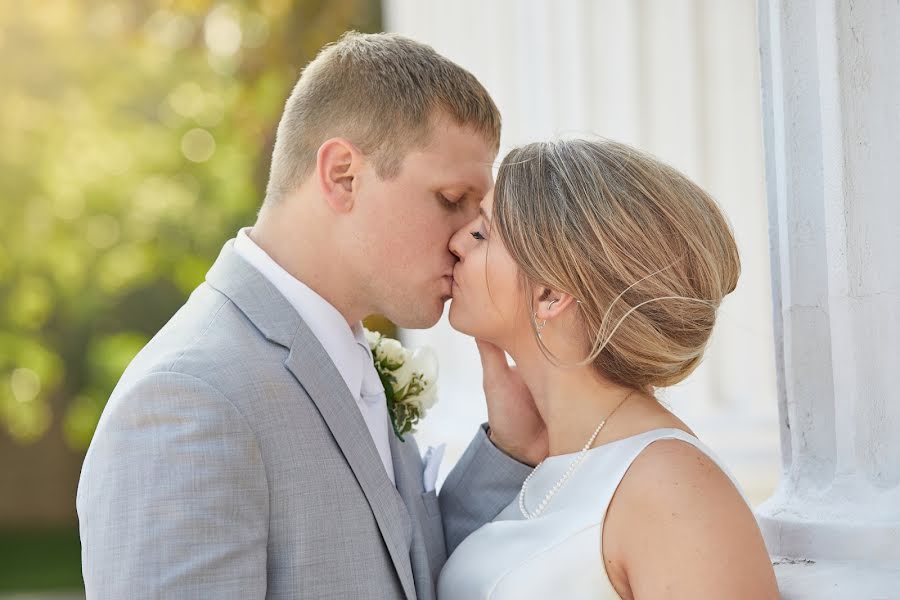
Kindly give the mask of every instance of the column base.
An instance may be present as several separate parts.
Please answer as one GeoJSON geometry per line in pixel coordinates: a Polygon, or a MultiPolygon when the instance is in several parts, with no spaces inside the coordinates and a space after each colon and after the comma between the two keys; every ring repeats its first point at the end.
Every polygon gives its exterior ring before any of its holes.
{"type": "MultiPolygon", "coordinates": [[[[882,497],[880,502],[836,503],[825,504],[801,503],[795,498],[789,503],[784,501],[783,495],[777,493],[757,508],[755,514],[770,555],[774,557],[787,557],[798,560],[809,559],[819,561],[853,562],[861,564],[890,564],[900,569],[900,524],[896,516],[896,504],[892,497],[882,497]]],[[[894,595],[900,591],[899,585],[894,595]]]]}
{"type": "Polygon", "coordinates": [[[781,558],[772,558],[781,596],[783,600],[880,600],[894,600],[900,591],[900,564],[874,563],[859,561],[818,561],[781,558]]]}

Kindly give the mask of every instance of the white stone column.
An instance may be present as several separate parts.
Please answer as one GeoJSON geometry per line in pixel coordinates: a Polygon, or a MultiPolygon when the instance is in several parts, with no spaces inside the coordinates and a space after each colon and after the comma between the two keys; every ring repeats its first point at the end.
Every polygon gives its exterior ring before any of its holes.
{"type": "Polygon", "coordinates": [[[771,554],[779,559],[776,569],[784,598],[897,598],[900,593],[900,317],[900,37],[900,4],[895,0],[759,0],[759,13],[764,125],[783,472],[776,494],[756,511],[771,554]]]}

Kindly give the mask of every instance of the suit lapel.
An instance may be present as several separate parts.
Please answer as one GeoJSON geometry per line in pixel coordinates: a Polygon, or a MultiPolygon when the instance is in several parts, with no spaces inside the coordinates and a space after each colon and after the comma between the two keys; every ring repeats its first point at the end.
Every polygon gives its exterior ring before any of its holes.
{"type": "MultiPolygon", "coordinates": [[[[408,514],[416,515],[421,504],[422,486],[422,463],[418,447],[411,435],[407,435],[404,442],[400,442],[392,432],[390,438],[390,445],[397,489],[408,509],[408,514]]],[[[410,557],[419,600],[433,598],[434,583],[432,579],[426,543],[420,526],[413,524],[410,557]]]]}
{"type": "Polygon", "coordinates": [[[306,339],[304,344],[295,343],[285,364],[303,386],[316,405],[353,472],[371,508],[408,598],[412,600],[416,599],[409,549],[410,520],[400,497],[389,479],[364,421],[353,399],[336,369],[321,348],[311,351],[309,344],[319,344],[305,326],[306,333],[298,336],[306,339]]]}
{"type": "Polygon", "coordinates": [[[236,254],[230,240],[207,275],[207,282],[230,298],[254,324],[266,338],[290,349],[284,365],[294,376],[315,404],[360,485],[374,516],[408,599],[415,600],[416,594],[410,557],[411,523],[402,499],[388,477],[362,416],[344,381],[320,343],[290,304],[265,277],[236,254]]]}

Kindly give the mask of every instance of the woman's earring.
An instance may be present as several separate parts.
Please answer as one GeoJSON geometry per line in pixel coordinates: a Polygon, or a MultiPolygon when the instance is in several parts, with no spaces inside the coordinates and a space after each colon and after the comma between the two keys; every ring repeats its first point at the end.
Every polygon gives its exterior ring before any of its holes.
{"type": "Polygon", "coordinates": [[[540,338],[542,334],[542,330],[543,330],[547,323],[547,320],[543,320],[543,322],[541,323],[537,323],[537,313],[535,312],[533,316],[535,321],[537,333],[539,338],[540,338]]]}
{"type": "MultiPolygon", "coordinates": [[[[542,331],[547,324],[546,318],[542,323],[537,323],[537,313],[535,312],[533,316],[534,318],[539,339],[541,337],[542,331]]],[[[548,307],[548,311],[551,310],[554,303],[558,302],[558,299],[554,299],[549,303],[548,307]]]]}

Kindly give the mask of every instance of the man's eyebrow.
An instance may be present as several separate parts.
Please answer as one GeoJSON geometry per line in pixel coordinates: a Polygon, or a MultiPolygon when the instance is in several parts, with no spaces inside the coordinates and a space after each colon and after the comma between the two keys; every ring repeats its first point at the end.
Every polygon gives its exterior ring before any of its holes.
{"type": "Polygon", "coordinates": [[[460,182],[460,183],[451,185],[448,187],[459,189],[463,191],[463,195],[468,195],[473,194],[478,195],[482,197],[487,194],[482,186],[475,184],[460,182]]]}

